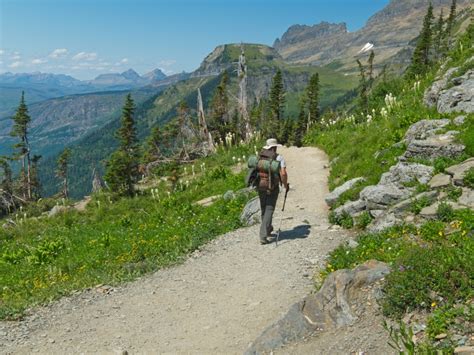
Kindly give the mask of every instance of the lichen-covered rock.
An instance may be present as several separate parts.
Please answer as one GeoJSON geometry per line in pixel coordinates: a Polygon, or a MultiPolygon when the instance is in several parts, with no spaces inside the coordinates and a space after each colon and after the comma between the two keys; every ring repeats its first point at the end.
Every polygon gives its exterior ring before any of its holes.
{"type": "Polygon", "coordinates": [[[426,119],[417,122],[411,125],[407,131],[405,135],[405,140],[408,144],[414,140],[423,140],[433,136],[437,134],[439,130],[446,126],[450,123],[450,119],[440,119],[432,120],[426,119]]]}
{"type": "Polygon", "coordinates": [[[338,216],[339,216],[345,213],[349,214],[352,217],[366,209],[366,202],[360,199],[356,201],[350,201],[339,207],[334,210],[334,213],[338,216]]]}
{"type": "MultiPolygon", "coordinates": [[[[442,202],[437,201],[431,205],[424,208],[423,208],[419,214],[419,216],[425,219],[429,219],[431,220],[438,219],[438,215],[437,214],[438,208],[441,203],[442,202]]],[[[466,208],[465,206],[461,206],[461,205],[455,202],[451,201],[445,201],[449,206],[455,210],[466,208]]]]}
{"type": "Polygon", "coordinates": [[[360,198],[367,203],[367,209],[381,209],[376,207],[381,207],[385,206],[385,208],[390,205],[407,198],[410,196],[410,191],[391,183],[383,185],[381,184],[373,186],[369,186],[363,189],[360,194],[360,198]]]}
{"type": "Polygon", "coordinates": [[[474,168],[474,157],[466,160],[459,164],[454,165],[444,170],[453,177],[453,182],[455,185],[462,186],[463,182],[464,176],[469,169],[474,168]]]}
{"type": "Polygon", "coordinates": [[[448,84],[448,82],[452,75],[458,68],[452,68],[448,70],[443,76],[437,80],[425,91],[423,99],[424,104],[429,107],[436,107],[437,105],[438,99],[441,92],[448,84]]]}
{"type": "Polygon", "coordinates": [[[416,180],[420,183],[425,184],[429,182],[434,171],[434,167],[416,163],[412,163],[400,162],[393,166],[392,166],[388,172],[383,174],[380,180],[379,184],[384,185],[392,183],[398,185],[405,183],[411,182],[416,180]]]}
{"type": "Polygon", "coordinates": [[[446,187],[450,185],[451,183],[451,178],[450,176],[446,174],[441,173],[436,175],[429,181],[428,186],[433,189],[446,187]]]}
{"type": "Polygon", "coordinates": [[[462,191],[462,195],[459,197],[458,202],[460,205],[465,206],[471,209],[474,209],[474,190],[467,188],[463,188],[462,191]]]}
{"type": "Polygon", "coordinates": [[[441,157],[445,157],[454,158],[460,155],[465,150],[465,146],[456,142],[455,137],[456,133],[452,131],[445,134],[433,136],[423,140],[414,140],[408,144],[406,152],[400,159],[404,160],[412,158],[419,158],[431,160],[441,157]]]}
{"type": "Polygon", "coordinates": [[[377,298],[381,293],[381,280],[391,271],[387,264],[378,261],[370,260],[352,270],[345,269],[336,271],[330,274],[319,291],[306,297],[301,301],[293,305],[282,318],[267,328],[251,345],[245,354],[250,355],[269,353],[274,349],[291,342],[300,340],[318,331],[354,324],[358,320],[357,312],[363,314],[365,307],[370,307],[369,298],[377,298]]]}
{"type": "Polygon", "coordinates": [[[387,211],[388,213],[393,212],[395,216],[399,217],[405,212],[411,208],[416,201],[425,200],[431,203],[435,201],[438,195],[438,191],[435,190],[423,192],[411,198],[402,201],[390,207],[391,208],[387,211]]]}
{"type": "Polygon", "coordinates": [[[451,79],[451,82],[454,86],[441,91],[437,101],[437,108],[439,112],[444,113],[458,112],[473,113],[474,111],[474,70],[470,70],[462,76],[451,79]]]}
{"type": "Polygon", "coordinates": [[[260,202],[258,196],[249,201],[244,208],[241,214],[240,219],[243,224],[247,226],[250,226],[261,222],[261,217],[260,202]]]}
{"type": "Polygon", "coordinates": [[[457,116],[453,121],[453,122],[456,126],[460,126],[464,124],[465,120],[465,116],[461,115],[462,116],[457,116]]]}
{"type": "Polygon", "coordinates": [[[375,233],[383,231],[383,230],[403,223],[403,220],[395,215],[395,213],[391,212],[386,212],[374,220],[371,224],[368,225],[366,229],[368,232],[375,233]]]}
{"type": "Polygon", "coordinates": [[[324,198],[327,204],[331,207],[333,207],[336,203],[340,196],[345,192],[351,189],[355,185],[360,182],[366,180],[362,177],[358,177],[350,180],[346,182],[340,186],[336,188],[324,198]]]}

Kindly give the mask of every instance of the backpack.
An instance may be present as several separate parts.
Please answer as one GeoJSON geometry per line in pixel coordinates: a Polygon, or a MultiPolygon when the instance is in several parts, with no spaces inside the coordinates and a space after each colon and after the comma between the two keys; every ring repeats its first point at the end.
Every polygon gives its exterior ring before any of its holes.
{"type": "Polygon", "coordinates": [[[277,159],[278,154],[272,150],[263,149],[260,153],[258,157],[254,156],[251,156],[248,161],[249,172],[248,172],[246,180],[247,186],[253,186],[257,188],[261,191],[271,192],[279,186],[280,180],[280,163],[277,159]]]}

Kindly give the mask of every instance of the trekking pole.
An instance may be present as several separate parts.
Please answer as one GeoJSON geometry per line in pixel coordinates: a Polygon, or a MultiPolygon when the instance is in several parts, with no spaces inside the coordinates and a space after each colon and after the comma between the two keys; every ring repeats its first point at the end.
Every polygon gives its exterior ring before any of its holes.
{"type": "MultiPolygon", "coordinates": [[[[281,227],[283,219],[283,213],[282,214],[280,220],[279,226],[276,238],[276,242],[275,247],[279,246],[278,245],[279,236],[281,231],[281,227]]],[[[284,212],[285,207],[286,203],[287,196],[291,185],[287,184],[287,188],[285,192],[284,200],[282,210],[282,212],[284,212]]]]}

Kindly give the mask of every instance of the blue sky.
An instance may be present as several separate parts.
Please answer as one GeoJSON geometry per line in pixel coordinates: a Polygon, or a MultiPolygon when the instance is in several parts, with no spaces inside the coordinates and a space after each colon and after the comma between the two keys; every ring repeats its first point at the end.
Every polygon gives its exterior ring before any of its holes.
{"type": "Polygon", "coordinates": [[[384,0],[244,0],[237,1],[216,0],[0,0],[0,72],[28,72],[37,71],[69,74],[80,79],[90,79],[101,73],[122,71],[132,67],[141,74],[158,67],[169,73],[194,70],[208,53],[219,44],[243,41],[271,45],[291,24],[303,24],[312,25],[321,21],[336,22],[346,22],[350,31],[358,30],[373,13],[383,8],[390,1],[384,0]]]}

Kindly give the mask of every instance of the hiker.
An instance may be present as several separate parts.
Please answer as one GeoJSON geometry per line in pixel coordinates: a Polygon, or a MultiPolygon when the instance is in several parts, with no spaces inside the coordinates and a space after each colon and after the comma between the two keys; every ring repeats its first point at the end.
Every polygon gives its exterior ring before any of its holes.
{"type": "Polygon", "coordinates": [[[285,161],[283,157],[277,153],[277,148],[283,145],[278,144],[276,139],[269,138],[259,155],[259,159],[257,168],[258,172],[258,190],[261,209],[262,222],[259,235],[261,244],[267,244],[273,241],[271,233],[273,230],[272,219],[279,193],[280,185],[283,185],[286,191],[289,189],[288,178],[285,161]],[[276,167],[276,171],[272,171],[272,167],[276,167]]]}

